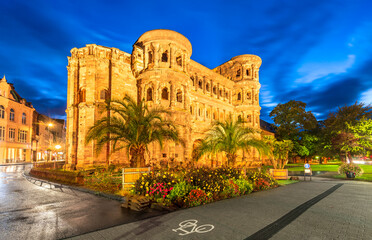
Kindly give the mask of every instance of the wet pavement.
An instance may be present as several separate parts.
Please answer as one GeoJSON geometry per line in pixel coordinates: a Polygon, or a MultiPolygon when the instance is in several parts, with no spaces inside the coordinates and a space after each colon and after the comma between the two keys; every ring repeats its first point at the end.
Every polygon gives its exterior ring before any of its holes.
{"type": "Polygon", "coordinates": [[[23,165],[18,165],[0,166],[0,240],[17,239],[58,239],[75,236],[85,233],[136,221],[161,214],[157,212],[138,213],[127,209],[122,209],[119,202],[68,188],[55,188],[55,186],[43,183],[40,187],[40,182],[32,183],[22,176],[23,171],[29,171],[32,165],[27,164],[23,165]]]}
{"type": "Polygon", "coordinates": [[[212,239],[217,240],[222,239],[231,240],[235,239],[258,240],[274,239],[279,240],[329,240],[342,239],[370,240],[372,235],[372,183],[313,177],[311,181],[301,182],[265,191],[250,194],[245,196],[224,200],[201,206],[174,212],[160,216],[78,236],[73,238],[77,240],[118,239],[142,240],[147,239],[212,239]]]}

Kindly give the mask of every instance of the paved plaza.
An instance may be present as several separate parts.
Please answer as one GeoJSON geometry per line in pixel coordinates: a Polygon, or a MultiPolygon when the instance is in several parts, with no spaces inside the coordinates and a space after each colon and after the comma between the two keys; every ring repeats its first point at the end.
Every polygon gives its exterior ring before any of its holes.
{"type": "Polygon", "coordinates": [[[225,200],[202,206],[178,211],[168,214],[107,229],[78,236],[72,239],[184,239],[302,239],[323,240],[340,239],[360,239],[370,240],[372,235],[372,183],[353,181],[343,181],[317,177],[313,177],[312,181],[302,182],[252,194],[238,198],[225,200]]]}

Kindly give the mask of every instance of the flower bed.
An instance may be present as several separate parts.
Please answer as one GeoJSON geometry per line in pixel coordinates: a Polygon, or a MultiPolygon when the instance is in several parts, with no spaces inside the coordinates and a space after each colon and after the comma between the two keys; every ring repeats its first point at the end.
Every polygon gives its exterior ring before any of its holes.
{"type": "Polygon", "coordinates": [[[141,178],[136,181],[135,185],[131,191],[134,194],[148,197],[151,201],[161,203],[169,206],[174,205],[180,207],[192,207],[223,199],[240,196],[252,192],[272,188],[278,185],[276,181],[268,173],[260,171],[250,171],[246,175],[242,174],[240,170],[231,168],[219,168],[215,169],[201,168],[199,169],[161,170],[156,170],[152,171],[148,174],[143,174],[141,178]]]}

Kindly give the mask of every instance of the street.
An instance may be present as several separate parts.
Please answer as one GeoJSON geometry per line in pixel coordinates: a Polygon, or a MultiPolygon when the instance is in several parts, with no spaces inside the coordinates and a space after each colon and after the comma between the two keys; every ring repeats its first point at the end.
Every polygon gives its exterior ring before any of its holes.
{"type": "Polygon", "coordinates": [[[330,179],[318,177],[312,177],[313,181],[302,182],[221,201],[198,207],[181,210],[163,215],[157,212],[147,213],[139,213],[120,208],[120,202],[107,199],[67,188],[50,188],[49,184],[35,184],[25,179],[22,175],[23,171],[29,169],[31,165],[15,165],[11,166],[0,166],[0,239],[58,239],[62,238],[85,239],[279,239],[361,239],[370,240],[372,235],[372,208],[372,183],[330,179]]]}
{"type": "Polygon", "coordinates": [[[31,169],[30,163],[25,165],[18,165],[0,166],[0,240],[27,239],[57,239],[69,237],[89,232],[139,220],[159,214],[158,212],[144,213],[138,213],[126,209],[122,209],[119,202],[96,196],[67,188],[50,188],[50,185],[45,183],[40,186],[40,181],[35,184],[25,179],[22,175],[23,171],[31,169]]]}

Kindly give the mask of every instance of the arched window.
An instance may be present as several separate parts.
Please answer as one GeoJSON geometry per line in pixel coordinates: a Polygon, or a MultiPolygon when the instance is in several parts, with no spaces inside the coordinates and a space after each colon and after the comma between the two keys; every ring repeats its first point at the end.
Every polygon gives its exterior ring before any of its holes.
{"type": "Polygon", "coordinates": [[[4,119],[5,115],[5,111],[3,106],[1,104],[0,106],[0,118],[3,119],[4,119]]]}
{"type": "Polygon", "coordinates": [[[236,77],[240,77],[241,75],[241,71],[242,70],[238,69],[236,75],[236,77]]]}
{"type": "Polygon", "coordinates": [[[152,51],[149,51],[148,54],[148,61],[149,65],[151,63],[153,63],[153,55],[152,51]]]}
{"type": "Polygon", "coordinates": [[[223,97],[223,92],[221,88],[219,92],[221,97],[223,97]]]}
{"type": "Polygon", "coordinates": [[[251,100],[251,93],[249,91],[247,94],[247,99],[250,100],[251,100]]]}
{"type": "Polygon", "coordinates": [[[228,98],[228,92],[225,92],[225,98],[229,99],[228,98]]]}
{"type": "Polygon", "coordinates": [[[210,92],[208,91],[210,91],[208,82],[206,85],[206,91],[210,92]]]}
{"type": "Polygon", "coordinates": [[[177,92],[176,98],[177,102],[183,103],[182,102],[182,92],[183,91],[179,90],[177,92]]]}
{"type": "Polygon", "coordinates": [[[216,120],[216,112],[214,112],[213,115],[213,120],[216,120]]]}
{"type": "Polygon", "coordinates": [[[199,107],[198,111],[198,115],[201,116],[201,109],[199,107]]]}
{"type": "Polygon", "coordinates": [[[168,62],[168,51],[166,51],[162,53],[162,62],[168,62]]]}
{"type": "Polygon", "coordinates": [[[85,102],[86,100],[86,90],[84,89],[80,89],[79,94],[79,102],[85,102]]]}
{"type": "Polygon", "coordinates": [[[22,115],[22,124],[26,124],[26,115],[24,112],[22,115]]]}
{"type": "Polygon", "coordinates": [[[200,89],[202,89],[202,81],[200,79],[198,83],[200,89]]]}
{"type": "Polygon", "coordinates": [[[193,86],[195,86],[194,77],[193,76],[191,77],[190,78],[192,82],[193,86]]]}
{"type": "Polygon", "coordinates": [[[168,87],[167,89],[166,87],[162,89],[162,99],[165,100],[169,100],[169,96],[168,87]]]}
{"type": "Polygon", "coordinates": [[[153,91],[151,87],[147,89],[147,93],[146,98],[147,101],[153,101],[153,91]]]}
{"type": "Polygon", "coordinates": [[[14,121],[14,117],[15,113],[14,109],[10,109],[10,113],[9,118],[10,121],[14,121]]]}
{"type": "Polygon", "coordinates": [[[183,57],[180,56],[176,57],[176,61],[177,65],[181,66],[182,68],[182,58],[183,57]]]}
{"type": "Polygon", "coordinates": [[[210,116],[210,110],[208,109],[206,113],[206,118],[209,118],[210,116]]]}
{"type": "Polygon", "coordinates": [[[106,100],[108,97],[108,91],[106,89],[102,89],[100,92],[100,100],[106,100]]]}
{"type": "Polygon", "coordinates": [[[246,75],[249,76],[250,74],[250,70],[248,68],[246,71],[246,75]]]}
{"type": "Polygon", "coordinates": [[[239,92],[237,96],[237,100],[240,101],[241,99],[241,93],[239,92]]]}
{"type": "Polygon", "coordinates": [[[217,94],[217,90],[215,85],[213,88],[213,93],[216,94],[217,94]]]}
{"type": "Polygon", "coordinates": [[[193,108],[194,107],[190,106],[190,113],[193,114],[193,108]]]}

